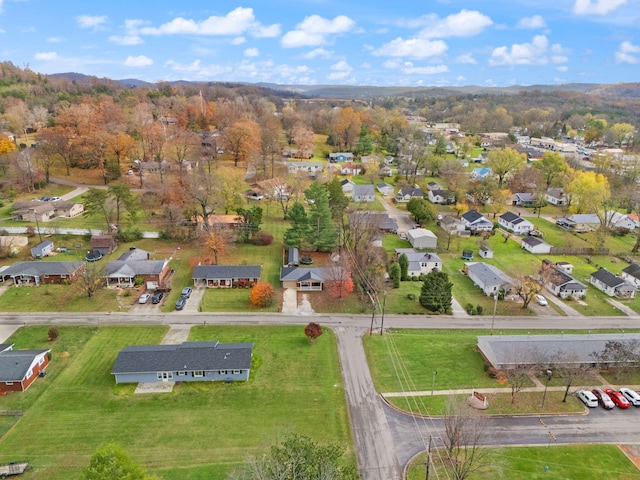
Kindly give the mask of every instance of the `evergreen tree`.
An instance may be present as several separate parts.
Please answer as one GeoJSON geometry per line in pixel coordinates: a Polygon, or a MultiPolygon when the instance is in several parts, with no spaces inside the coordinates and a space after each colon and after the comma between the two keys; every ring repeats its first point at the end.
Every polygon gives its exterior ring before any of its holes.
{"type": "Polygon", "coordinates": [[[449,281],[448,274],[434,269],[426,275],[424,277],[423,283],[419,300],[420,304],[424,307],[433,312],[442,313],[451,313],[452,297],[452,290],[453,284],[449,281]]]}
{"type": "Polygon", "coordinates": [[[309,219],[303,205],[296,201],[289,210],[287,214],[287,220],[291,221],[291,226],[284,232],[284,243],[286,247],[295,247],[300,248],[308,234],[309,219]]]}
{"type": "Polygon", "coordinates": [[[393,284],[394,289],[395,288],[399,288],[400,287],[401,275],[401,269],[399,263],[393,263],[390,268],[389,271],[389,276],[393,284]]]}
{"type": "Polygon", "coordinates": [[[405,282],[408,278],[408,265],[409,263],[407,255],[403,253],[399,256],[398,261],[400,268],[400,279],[405,282]]]}
{"type": "Polygon", "coordinates": [[[332,213],[329,204],[329,197],[326,185],[315,182],[305,191],[305,195],[309,204],[308,225],[308,232],[307,243],[319,251],[330,251],[338,245],[338,229],[332,217],[332,213]]]}
{"type": "Polygon", "coordinates": [[[327,189],[329,201],[329,206],[331,210],[333,219],[338,223],[342,223],[344,213],[349,204],[349,199],[343,192],[341,183],[338,177],[334,177],[327,185],[327,189]]]}

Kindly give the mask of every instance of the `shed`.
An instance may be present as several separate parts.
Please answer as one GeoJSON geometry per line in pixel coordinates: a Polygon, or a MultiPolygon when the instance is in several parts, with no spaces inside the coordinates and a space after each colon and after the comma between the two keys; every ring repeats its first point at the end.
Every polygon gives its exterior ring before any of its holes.
{"type": "Polygon", "coordinates": [[[481,246],[479,250],[479,256],[483,258],[493,258],[494,254],[493,250],[486,246],[481,246]]]}
{"type": "Polygon", "coordinates": [[[31,256],[36,259],[45,257],[52,253],[54,249],[54,243],[50,240],[46,240],[31,248],[31,256]]]}
{"type": "Polygon", "coordinates": [[[434,233],[429,230],[421,228],[418,228],[407,231],[407,238],[413,248],[417,248],[420,249],[424,248],[429,249],[437,249],[437,237],[434,233]]]}

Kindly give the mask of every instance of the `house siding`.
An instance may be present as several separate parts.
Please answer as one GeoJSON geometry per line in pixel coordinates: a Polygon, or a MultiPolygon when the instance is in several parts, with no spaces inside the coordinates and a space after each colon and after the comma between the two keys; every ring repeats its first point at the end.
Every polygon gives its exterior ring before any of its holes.
{"type": "Polygon", "coordinates": [[[250,369],[241,369],[239,370],[221,370],[203,371],[203,376],[196,376],[194,370],[189,370],[165,372],[161,371],[157,372],[121,373],[114,374],[116,384],[125,383],[154,383],[166,381],[181,382],[225,381],[246,381],[249,379],[250,369]],[[169,374],[166,379],[158,378],[161,373],[169,374]],[[233,371],[240,371],[234,375],[233,371]],[[186,375],[181,374],[186,372],[186,375]]]}

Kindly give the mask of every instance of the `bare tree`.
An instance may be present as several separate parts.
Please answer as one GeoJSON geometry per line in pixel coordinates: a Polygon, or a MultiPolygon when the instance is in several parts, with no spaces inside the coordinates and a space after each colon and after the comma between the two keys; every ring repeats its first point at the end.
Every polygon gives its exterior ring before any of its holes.
{"type": "Polygon", "coordinates": [[[516,364],[514,368],[504,370],[506,371],[507,381],[511,389],[511,404],[515,404],[516,395],[530,382],[530,378],[533,372],[532,366],[525,364],[516,364]]]}
{"type": "Polygon", "coordinates": [[[527,275],[520,275],[513,277],[514,283],[514,291],[520,298],[523,302],[523,307],[524,309],[528,308],[529,304],[542,289],[542,285],[541,282],[527,275]]]}
{"type": "Polygon", "coordinates": [[[105,265],[107,264],[96,262],[86,262],[84,271],[79,276],[74,284],[84,293],[86,293],[89,298],[93,298],[95,293],[104,285],[105,277],[105,265]]]}
{"type": "Polygon", "coordinates": [[[455,479],[462,480],[468,478],[471,474],[480,470],[487,464],[487,450],[482,448],[481,444],[487,434],[484,419],[468,406],[464,399],[451,396],[446,403],[444,420],[445,430],[445,445],[447,456],[447,468],[455,479]]]}
{"type": "Polygon", "coordinates": [[[611,340],[606,343],[603,350],[599,352],[593,352],[592,357],[599,363],[604,363],[615,369],[615,378],[618,379],[624,378],[630,371],[630,369],[636,369],[640,364],[640,344],[637,340],[623,341],[611,340]]]}

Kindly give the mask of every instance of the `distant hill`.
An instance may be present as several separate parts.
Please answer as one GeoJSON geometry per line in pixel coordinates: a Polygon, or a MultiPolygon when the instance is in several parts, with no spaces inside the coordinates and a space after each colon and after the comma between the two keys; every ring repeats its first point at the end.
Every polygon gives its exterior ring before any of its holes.
{"type": "MultiPolygon", "coordinates": [[[[506,87],[487,87],[477,86],[443,87],[375,86],[325,85],[292,85],[269,83],[223,82],[194,82],[181,80],[168,83],[175,85],[212,85],[256,87],[277,92],[308,97],[363,100],[372,98],[391,97],[414,97],[419,96],[446,97],[454,95],[513,95],[523,92],[539,92],[543,93],[558,92],[573,92],[590,95],[596,95],[608,98],[625,99],[640,99],[640,83],[595,84],[587,83],[576,83],[556,85],[518,85],[506,87]]],[[[128,88],[144,87],[151,88],[156,84],[136,79],[128,79],[114,80],[94,77],[72,72],[48,75],[55,78],[63,78],[80,84],[93,85],[97,83],[111,84],[116,83],[128,88]]]]}

